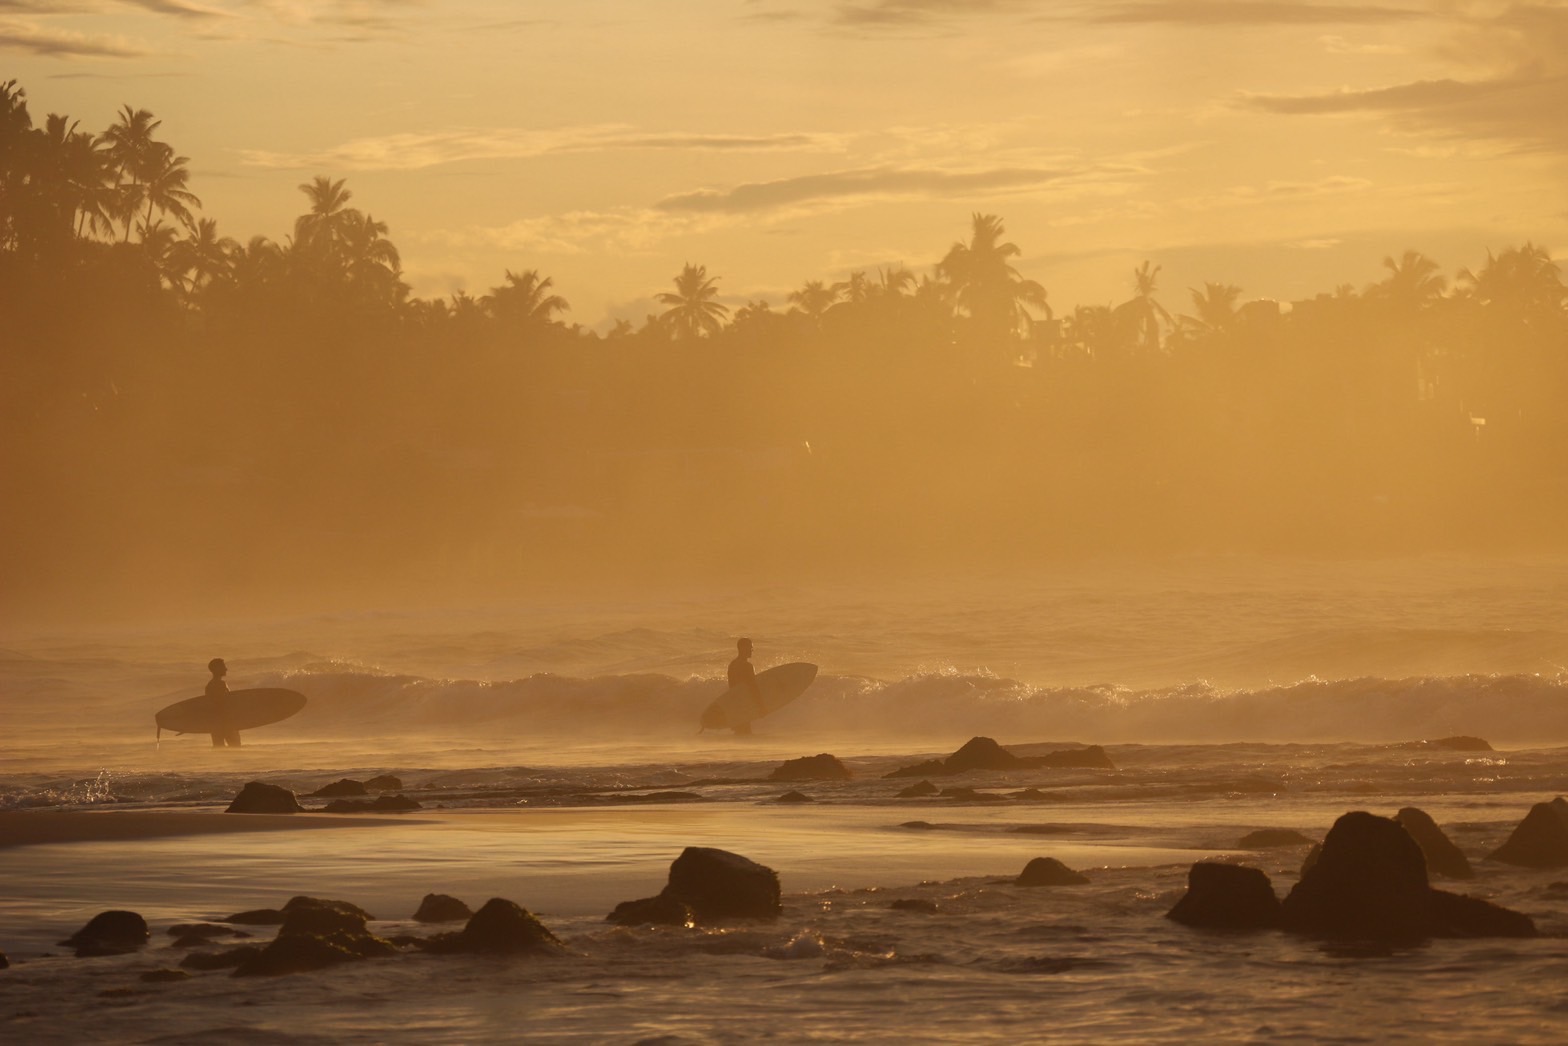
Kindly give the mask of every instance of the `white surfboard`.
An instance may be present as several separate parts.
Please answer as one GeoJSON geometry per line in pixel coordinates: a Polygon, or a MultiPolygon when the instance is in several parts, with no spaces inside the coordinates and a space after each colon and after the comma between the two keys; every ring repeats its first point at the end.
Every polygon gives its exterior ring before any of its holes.
{"type": "Polygon", "coordinates": [[[813,682],[818,670],[815,664],[796,662],[773,667],[756,675],[757,693],[744,686],[731,688],[712,702],[701,714],[702,730],[727,727],[738,730],[748,727],[751,722],[783,707],[801,695],[813,682]]]}

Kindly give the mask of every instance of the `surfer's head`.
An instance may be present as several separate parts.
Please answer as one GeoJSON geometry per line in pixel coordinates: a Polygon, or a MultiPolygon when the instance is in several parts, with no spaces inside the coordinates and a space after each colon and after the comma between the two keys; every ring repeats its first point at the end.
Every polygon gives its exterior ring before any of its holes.
{"type": "Polygon", "coordinates": [[[208,665],[209,671],[216,676],[221,676],[226,674],[226,665],[222,658],[213,658],[208,665]]]}
{"type": "Polygon", "coordinates": [[[748,638],[740,638],[737,643],[737,650],[743,656],[750,656],[752,649],[752,641],[748,638]]]}

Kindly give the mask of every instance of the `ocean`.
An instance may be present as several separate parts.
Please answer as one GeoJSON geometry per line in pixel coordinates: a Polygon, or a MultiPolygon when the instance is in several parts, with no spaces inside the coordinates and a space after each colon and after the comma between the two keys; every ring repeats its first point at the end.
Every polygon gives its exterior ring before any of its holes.
{"type": "Polygon", "coordinates": [[[1554,1042],[1568,1033],[1568,870],[1531,871],[1484,860],[1534,804],[1568,791],[1568,559],[1318,561],[1202,558],[985,574],[639,593],[554,593],[462,604],[314,608],[294,615],[194,614],[184,620],[46,622],[8,619],[0,639],[0,813],[213,813],[253,779],[308,793],[335,780],[393,774],[422,809],[369,826],[10,845],[0,838],[1,1037],[18,1042],[826,1042],[1053,1041],[1554,1042]],[[1255,828],[1290,828],[1313,840],[1350,809],[1389,815],[1408,805],[1427,811],[1476,865],[1476,880],[1437,883],[1532,915],[1541,937],[1364,947],[1268,933],[1206,934],[1165,920],[1196,860],[1232,859],[1264,869],[1282,897],[1298,876],[1306,844],[1246,851],[1239,840],[1255,828]],[[567,957],[502,961],[409,954],[284,978],[235,980],[219,971],[154,985],[139,974],[178,965],[166,927],[310,895],[349,900],[375,913],[377,933],[423,932],[409,917],[425,892],[516,900],[567,943],[567,957]],[[611,926],[603,918],[617,902],[658,893],[672,859],[687,845],[724,847],[776,869],[786,896],[778,922],[698,929],[611,926]],[[306,694],[306,710],[220,751],[204,737],[155,735],[153,712],[202,690],[210,657],[226,658],[231,689],[280,685],[306,694]],[[697,729],[740,635],[754,639],[756,667],[809,660],[820,672],[807,694],[741,736],[697,729]],[[1100,744],[1116,769],[1016,769],[940,779],[979,795],[899,798],[910,781],[885,774],[951,752],[980,735],[1023,755],[1100,744]],[[98,910],[136,909],[153,925],[153,943],[135,955],[78,960],[56,944],[98,910]],[[832,753],[854,774],[848,781],[770,781],[785,759],[832,753]],[[1090,879],[1085,886],[1022,888],[1012,881],[1035,856],[1053,856],[1090,879]],[[1490,752],[1423,743],[1455,736],[1484,738],[1490,752]]]}

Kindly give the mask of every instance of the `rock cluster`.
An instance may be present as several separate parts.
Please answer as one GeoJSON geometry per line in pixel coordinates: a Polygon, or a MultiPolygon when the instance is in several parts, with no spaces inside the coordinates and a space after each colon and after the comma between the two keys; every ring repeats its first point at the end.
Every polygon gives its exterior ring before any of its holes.
{"type": "Polygon", "coordinates": [[[565,954],[565,947],[532,913],[513,902],[502,898],[491,898],[468,921],[462,931],[438,935],[419,943],[423,950],[439,953],[544,954],[565,954]]]}
{"type": "Polygon", "coordinates": [[[976,770],[1005,770],[1046,767],[1069,767],[1117,769],[1102,747],[1095,745],[1081,749],[1058,751],[1030,757],[1018,756],[1004,748],[992,738],[976,736],[944,760],[931,760],[892,771],[884,776],[888,778],[950,776],[976,770]]]}

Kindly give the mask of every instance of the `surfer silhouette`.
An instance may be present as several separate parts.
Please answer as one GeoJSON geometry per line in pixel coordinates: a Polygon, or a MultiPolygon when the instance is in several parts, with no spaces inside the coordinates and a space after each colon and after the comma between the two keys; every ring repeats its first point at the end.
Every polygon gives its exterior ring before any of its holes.
{"type": "Polygon", "coordinates": [[[225,662],[220,658],[214,658],[208,666],[213,678],[206,684],[205,695],[214,702],[218,712],[217,720],[221,727],[211,733],[212,747],[241,747],[239,731],[228,726],[229,690],[224,680],[227,670],[225,662]]]}
{"type": "MultiPolygon", "coordinates": [[[[748,638],[740,638],[737,643],[737,656],[728,664],[727,679],[730,688],[746,687],[750,692],[759,716],[766,714],[767,710],[763,704],[754,669],[749,660],[752,653],[752,641],[748,638]]],[[[749,732],[749,726],[743,732],[749,732]]]]}

